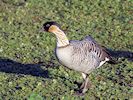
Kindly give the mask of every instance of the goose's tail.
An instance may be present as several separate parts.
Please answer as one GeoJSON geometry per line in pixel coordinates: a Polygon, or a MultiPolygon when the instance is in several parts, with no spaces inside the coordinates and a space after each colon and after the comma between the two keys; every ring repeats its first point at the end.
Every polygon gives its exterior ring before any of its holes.
{"type": "Polygon", "coordinates": [[[119,62],[110,56],[108,63],[111,64],[118,64],[119,62]]]}

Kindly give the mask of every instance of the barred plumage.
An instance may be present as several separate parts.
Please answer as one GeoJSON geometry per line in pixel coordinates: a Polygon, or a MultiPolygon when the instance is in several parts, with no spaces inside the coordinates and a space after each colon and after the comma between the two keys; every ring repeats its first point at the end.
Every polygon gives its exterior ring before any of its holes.
{"type": "Polygon", "coordinates": [[[63,48],[60,47],[59,49],[57,46],[56,51],[56,53],[59,60],[62,64],[71,69],[81,72],[88,74],[94,69],[98,67],[99,67],[100,63],[100,62],[106,60],[104,59],[109,57],[109,56],[105,51],[101,51],[103,50],[90,36],[87,36],[86,38],[81,41],[70,41],[69,45],[67,47],[63,48]],[[69,57],[67,56],[65,56],[69,58],[69,65],[64,61],[63,63],[63,59],[65,59],[64,54],[61,53],[65,53],[67,54],[68,52],[69,57]],[[64,57],[61,57],[62,56],[64,57]]]}

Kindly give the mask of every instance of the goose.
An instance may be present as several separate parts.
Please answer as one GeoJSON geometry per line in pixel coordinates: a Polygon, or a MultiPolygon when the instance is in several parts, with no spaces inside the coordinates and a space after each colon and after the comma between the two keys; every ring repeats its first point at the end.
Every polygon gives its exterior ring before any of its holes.
{"type": "Polygon", "coordinates": [[[89,88],[91,83],[88,76],[89,76],[89,74],[97,68],[101,67],[105,62],[114,63],[115,63],[111,56],[106,50],[105,48],[101,46],[90,36],[86,36],[84,39],[80,40],[73,40],[69,41],[66,35],[62,29],[61,28],[59,24],[53,21],[51,21],[43,24],[42,30],[48,32],[55,34],[57,42],[55,50],[55,53],[57,58],[60,63],[70,69],[77,71],[81,73],[84,81],[80,87],[80,91],[79,93],[83,95],[84,94],[86,93],[89,88]]]}

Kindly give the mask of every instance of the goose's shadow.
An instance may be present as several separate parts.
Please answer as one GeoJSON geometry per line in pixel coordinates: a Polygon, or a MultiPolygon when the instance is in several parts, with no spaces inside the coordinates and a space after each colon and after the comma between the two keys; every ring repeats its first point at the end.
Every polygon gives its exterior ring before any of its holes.
{"type": "Polygon", "coordinates": [[[131,62],[133,62],[133,52],[129,51],[119,51],[121,50],[116,51],[110,50],[112,49],[107,49],[111,55],[112,57],[117,58],[122,58],[126,59],[131,62]]]}
{"type": "Polygon", "coordinates": [[[0,72],[10,73],[19,74],[29,75],[43,77],[48,78],[48,71],[41,68],[41,67],[43,64],[42,63],[38,64],[23,64],[19,62],[14,61],[9,59],[5,59],[1,58],[3,59],[0,58],[0,72]]]}
{"type": "MultiPolygon", "coordinates": [[[[12,59],[8,59],[0,58],[0,72],[10,73],[19,74],[30,75],[34,76],[38,76],[47,78],[49,77],[48,75],[48,71],[41,68],[42,65],[44,65],[44,63],[42,64],[43,63],[33,64],[25,64],[11,60],[12,59]]],[[[115,51],[108,49],[109,53],[114,57],[117,58],[121,58],[128,59],[128,61],[133,62],[133,52],[129,51],[115,51]]],[[[46,64],[45,66],[47,66],[46,64]]]]}

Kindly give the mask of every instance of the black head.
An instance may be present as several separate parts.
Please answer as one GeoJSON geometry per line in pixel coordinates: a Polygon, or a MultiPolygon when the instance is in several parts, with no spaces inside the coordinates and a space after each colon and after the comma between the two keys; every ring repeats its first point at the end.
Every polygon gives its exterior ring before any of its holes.
{"type": "Polygon", "coordinates": [[[56,22],[52,21],[48,22],[47,22],[43,24],[43,29],[44,31],[48,31],[51,26],[54,25],[59,27],[59,26],[56,22]]]}

